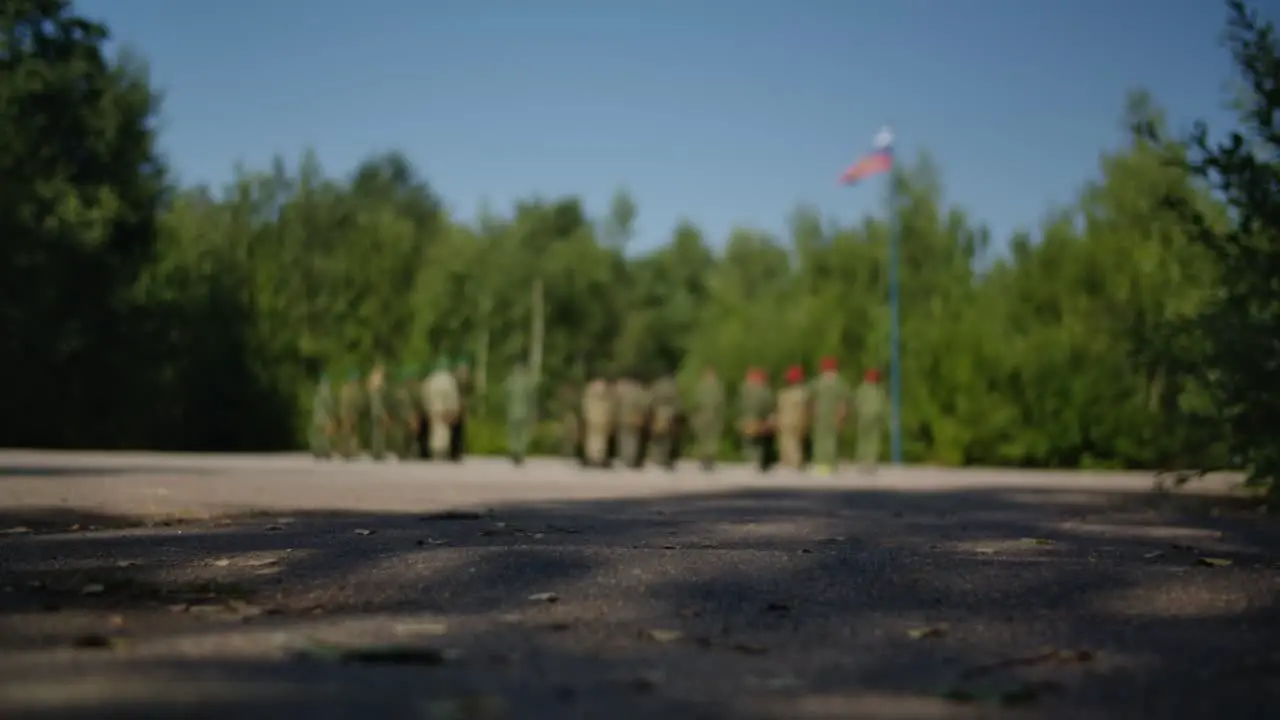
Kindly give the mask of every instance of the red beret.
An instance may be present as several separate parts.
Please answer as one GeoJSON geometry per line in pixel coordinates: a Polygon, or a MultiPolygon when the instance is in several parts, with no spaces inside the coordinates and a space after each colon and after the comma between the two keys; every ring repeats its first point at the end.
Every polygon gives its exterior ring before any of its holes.
{"type": "Polygon", "coordinates": [[[838,362],[836,358],[831,356],[828,356],[821,359],[820,364],[820,368],[822,372],[834,371],[838,369],[838,362]]]}
{"type": "Polygon", "coordinates": [[[789,383],[796,384],[802,382],[804,379],[804,369],[799,365],[793,365],[787,370],[786,377],[786,381],[789,383]]]}

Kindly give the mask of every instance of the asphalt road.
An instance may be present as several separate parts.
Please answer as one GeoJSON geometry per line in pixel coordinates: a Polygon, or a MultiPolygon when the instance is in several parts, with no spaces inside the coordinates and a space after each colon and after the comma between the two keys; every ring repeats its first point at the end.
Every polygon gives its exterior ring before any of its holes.
{"type": "Polygon", "coordinates": [[[1214,481],[1214,498],[1152,495],[1150,475],[911,468],[817,479],[781,471],[763,475],[749,468],[586,471],[558,461],[536,460],[519,470],[493,458],[448,464],[317,463],[302,456],[226,456],[0,451],[0,718],[602,718],[895,719],[974,717],[1121,718],[1280,718],[1280,530],[1275,521],[1237,507],[1214,481]]]}

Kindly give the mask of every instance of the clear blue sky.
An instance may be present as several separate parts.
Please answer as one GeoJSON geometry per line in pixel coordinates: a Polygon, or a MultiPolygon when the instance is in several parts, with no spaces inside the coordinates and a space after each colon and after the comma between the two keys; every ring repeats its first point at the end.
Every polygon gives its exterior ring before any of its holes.
{"type": "Polygon", "coordinates": [[[110,23],[117,39],[143,52],[165,94],[164,146],[183,181],[224,183],[237,159],[262,168],[278,152],[292,159],[312,145],[330,173],[347,173],[368,152],[398,147],[410,156],[457,214],[470,218],[484,197],[500,208],[527,194],[580,193],[593,213],[603,212],[614,189],[625,184],[638,199],[637,248],[663,241],[679,217],[690,216],[718,243],[735,223],[781,231],[789,211],[802,200],[846,221],[876,210],[884,195],[880,182],[852,189],[836,186],[838,172],[867,148],[879,125],[890,121],[908,158],[926,148],[940,164],[948,196],[1002,233],[1035,224],[1052,202],[1069,202],[1082,182],[1096,175],[1099,151],[1120,141],[1119,116],[1127,88],[1149,88],[1179,126],[1199,116],[1222,121],[1229,60],[1217,42],[1226,12],[1216,0],[367,0],[81,0],[80,10],[110,23]]]}

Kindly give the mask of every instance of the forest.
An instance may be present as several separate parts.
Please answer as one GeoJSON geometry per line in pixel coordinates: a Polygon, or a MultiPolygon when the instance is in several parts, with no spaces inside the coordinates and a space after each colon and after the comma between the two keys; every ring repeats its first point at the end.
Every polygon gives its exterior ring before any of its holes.
{"type": "Polygon", "coordinates": [[[317,377],[466,356],[476,377],[472,450],[498,451],[504,414],[498,384],[517,360],[532,361],[545,405],[557,386],[615,366],[675,371],[686,387],[709,365],[734,385],[750,364],[780,371],[833,353],[851,376],[888,364],[887,238],[901,237],[904,449],[907,462],[1042,467],[1197,469],[1245,466],[1265,481],[1280,463],[1273,428],[1280,427],[1279,138],[1280,70],[1272,26],[1235,1],[1225,7],[1229,51],[1239,72],[1238,126],[1178,136],[1168,127],[1157,99],[1139,90],[1117,101],[1117,120],[1127,133],[1122,149],[1104,155],[1072,205],[1049,209],[1036,232],[994,238],[979,218],[947,202],[935,163],[926,156],[903,158],[891,179],[899,199],[892,213],[841,226],[801,205],[782,236],[742,227],[726,237],[708,237],[698,228],[696,198],[664,246],[640,254],[629,247],[638,202],[620,190],[604,217],[589,217],[576,197],[533,198],[468,219],[446,212],[429,180],[431,159],[374,154],[348,175],[331,175],[311,153],[238,170],[233,184],[219,188],[182,186],[157,148],[161,102],[141,57],[104,51],[109,30],[61,0],[0,0],[0,332],[6,387],[0,394],[0,446],[227,451],[301,448],[317,377]]]}

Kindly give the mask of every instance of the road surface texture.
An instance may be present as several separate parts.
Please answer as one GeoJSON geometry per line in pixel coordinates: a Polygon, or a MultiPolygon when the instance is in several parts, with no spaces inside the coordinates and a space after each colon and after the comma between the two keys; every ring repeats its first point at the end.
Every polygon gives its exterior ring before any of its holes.
{"type": "Polygon", "coordinates": [[[164,718],[680,719],[979,718],[1280,718],[1280,531],[1275,522],[1231,500],[1222,481],[1207,482],[1215,497],[1151,494],[1151,475],[885,468],[872,477],[848,470],[825,480],[779,470],[765,476],[749,468],[587,471],[547,458],[518,469],[493,458],[446,464],[319,463],[301,456],[226,456],[0,451],[0,718],[164,718]]]}

